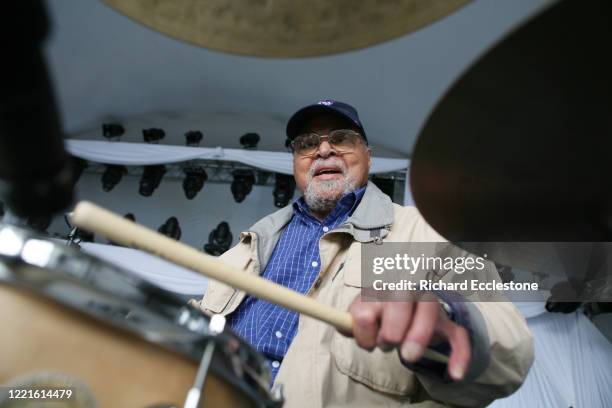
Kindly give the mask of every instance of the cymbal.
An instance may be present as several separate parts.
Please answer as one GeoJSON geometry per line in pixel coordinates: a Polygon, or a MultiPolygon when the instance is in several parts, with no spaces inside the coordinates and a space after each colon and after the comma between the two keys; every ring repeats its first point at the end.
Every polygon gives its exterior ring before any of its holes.
{"type": "Polygon", "coordinates": [[[560,300],[612,299],[612,246],[597,243],[612,240],[612,95],[612,3],[606,0],[566,0],[554,4],[516,30],[491,49],[465,72],[438,103],[420,134],[413,152],[410,180],[415,202],[425,219],[444,237],[475,254],[487,254],[490,259],[502,264],[549,276],[563,276],[575,292],[561,294],[560,300]]]}
{"type": "Polygon", "coordinates": [[[612,3],[606,0],[566,0],[554,4],[503,39],[468,69],[442,98],[426,122],[413,151],[410,180],[416,205],[433,228],[452,241],[612,241],[612,98],[612,3]]]}
{"type": "Polygon", "coordinates": [[[156,0],[102,0],[117,11],[146,26],[175,38],[200,46],[224,52],[265,57],[306,57],[336,53],[365,47],[395,38],[416,30],[453,12],[472,0],[387,0],[382,2],[378,0],[296,0],[292,1],[272,0],[245,1],[241,0],[156,0]]]}

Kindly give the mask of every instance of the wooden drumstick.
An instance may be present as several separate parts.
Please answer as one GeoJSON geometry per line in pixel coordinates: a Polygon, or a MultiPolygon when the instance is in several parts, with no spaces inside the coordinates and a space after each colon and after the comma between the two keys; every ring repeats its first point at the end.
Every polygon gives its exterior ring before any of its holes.
{"type": "MultiPolygon", "coordinates": [[[[353,323],[351,314],[336,309],[282,286],[261,277],[244,273],[214,257],[203,253],[189,246],[158,233],[89,202],[83,201],[78,203],[71,217],[71,221],[77,226],[98,234],[105,236],[115,242],[131,247],[140,249],[187,268],[252,295],[330,324],[343,331],[352,333],[353,323]]],[[[426,358],[443,363],[448,363],[448,357],[433,350],[426,349],[424,354],[426,358]]]]}

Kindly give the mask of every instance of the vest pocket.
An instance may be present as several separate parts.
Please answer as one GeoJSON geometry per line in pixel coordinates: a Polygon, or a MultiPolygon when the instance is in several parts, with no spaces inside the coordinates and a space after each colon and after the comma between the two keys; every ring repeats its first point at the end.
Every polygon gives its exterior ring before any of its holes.
{"type": "Polygon", "coordinates": [[[209,282],[209,286],[202,300],[201,305],[201,309],[217,314],[224,312],[230,302],[235,294],[236,290],[226,285],[217,283],[209,282]]]}
{"type": "Polygon", "coordinates": [[[360,348],[352,338],[345,337],[335,331],[332,337],[331,348],[332,357],[338,370],[352,379],[373,389],[378,391],[396,395],[411,395],[417,387],[416,378],[410,370],[402,365],[395,350],[385,353],[378,349],[370,351],[360,348]]]}
{"type": "MultiPolygon", "coordinates": [[[[353,338],[346,337],[334,330],[331,341],[330,350],[337,369],[354,380],[375,390],[395,395],[411,395],[418,387],[416,378],[412,372],[401,363],[396,350],[384,353],[379,349],[375,349],[371,352],[359,347],[353,338]]],[[[339,293],[337,305],[341,310],[347,310],[351,303],[361,291],[361,274],[359,262],[354,262],[356,258],[348,258],[342,272],[344,273],[343,280],[338,287],[339,293]]]]}

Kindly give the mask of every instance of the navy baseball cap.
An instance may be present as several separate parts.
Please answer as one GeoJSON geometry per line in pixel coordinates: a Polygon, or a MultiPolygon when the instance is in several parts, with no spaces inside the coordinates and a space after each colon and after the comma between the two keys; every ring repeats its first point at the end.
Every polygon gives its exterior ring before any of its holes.
{"type": "Polygon", "coordinates": [[[304,124],[318,114],[323,113],[331,113],[347,120],[359,129],[364,140],[367,146],[368,142],[364,128],[359,118],[357,110],[349,104],[329,99],[324,99],[315,104],[302,108],[292,115],[287,124],[286,130],[286,134],[289,141],[293,140],[303,128],[304,124]]]}

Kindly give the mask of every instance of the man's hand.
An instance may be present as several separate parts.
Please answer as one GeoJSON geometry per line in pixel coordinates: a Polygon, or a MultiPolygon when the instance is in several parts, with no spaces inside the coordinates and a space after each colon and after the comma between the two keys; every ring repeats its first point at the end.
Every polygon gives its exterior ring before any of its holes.
{"type": "Polygon", "coordinates": [[[433,294],[428,293],[425,301],[423,296],[417,301],[399,302],[401,301],[386,302],[362,301],[361,296],[357,296],[349,308],[349,312],[353,318],[354,324],[352,333],[342,333],[354,337],[358,345],[364,349],[371,350],[378,347],[385,351],[395,348],[399,348],[401,357],[410,364],[416,362],[421,358],[426,347],[444,340],[448,341],[452,349],[448,365],[448,372],[451,378],[458,380],[462,379],[467,369],[471,356],[471,347],[468,333],[466,329],[454,323],[450,320],[433,294]]]}

